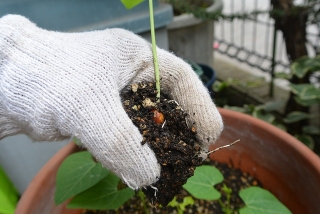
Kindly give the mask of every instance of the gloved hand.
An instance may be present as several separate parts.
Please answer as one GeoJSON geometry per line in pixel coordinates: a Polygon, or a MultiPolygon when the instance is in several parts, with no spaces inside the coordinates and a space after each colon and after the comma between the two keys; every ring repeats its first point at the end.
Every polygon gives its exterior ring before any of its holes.
{"type": "MultiPolygon", "coordinates": [[[[0,139],[10,135],[21,133],[26,134],[36,141],[52,141],[64,139],[74,136],[81,140],[84,145],[102,165],[115,173],[132,188],[136,189],[156,182],[160,174],[160,167],[153,152],[147,144],[141,145],[142,136],[123,110],[119,92],[133,83],[145,81],[154,81],[153,64],[151,45],[139,36],[122,29],[109,29],[101,31],[78,33],[68,33],[54,32],[41,29],[24,17],[16,15],[8,15],[0,18],[0,139]]],[[[221,117],[203,84],[187,63],[170,53],[158,48],[158,53],[162,92],[168,94],[179,103],[190,116],[189,121],[196,122],[198,137],[204,150],[218,138],[223,126],[221,117]]]]}

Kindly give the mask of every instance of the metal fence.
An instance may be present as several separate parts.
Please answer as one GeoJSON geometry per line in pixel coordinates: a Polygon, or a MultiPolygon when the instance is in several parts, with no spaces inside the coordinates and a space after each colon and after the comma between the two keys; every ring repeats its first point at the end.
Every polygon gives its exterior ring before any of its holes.
{"type": "MultiPolygon", "coordinates": [[[[253,17],[244,19],[222,20],[215,22],[215,46],[217,51],[230,57],[259,69],[262,71],[271,73],[275,71],[289,71],[290,64],[287,58],[285,44],[281,31],[275,31],[274,20],[270,17],[269,13],[262,13],[253,17]]],[[[251,11],[267,11],[271,9],[270,0],[224,0],[224,8],[223,12],[226,14],[235,14],[248,13],[251,11]]],[[[307,30],[308,50],[311,55],[320,54],[320,23],[308,24],[307,30]]],[[[301,0],[299,1],[295,1],[295,3],[303,3],[308,0],[301,0]]]]}

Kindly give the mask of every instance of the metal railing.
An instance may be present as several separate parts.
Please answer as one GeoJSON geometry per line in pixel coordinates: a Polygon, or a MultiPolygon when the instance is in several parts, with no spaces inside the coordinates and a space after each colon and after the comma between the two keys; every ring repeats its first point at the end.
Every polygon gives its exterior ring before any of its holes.
{"type": "MultiPolygon", "coordinates": [[[[220,20],[215,22],[215,46],[217,51],[232,58],[256,68],[264,72],[270,73],[272,79],[275,71],[284,71],[289,72],[290,67],[290,63],[287,57],[286,51],[285,42],[282,36],[282,32],[275,30],[274,21],[270,16],[269,13],[259,13],[252,18],[252,16],[245,18],[229,20],[220,20]]],[[[251,11],[271,10],[270,1],[248,0],[224,0],[224,13],[228,14],[247,13],[251,11]]],[[[320,23],[315,23],[307,25],[307,31],[308,51],[312,57],[312,55],[320,54],[320,23]]],[[[300,0],[301,4],[302,3],[308,0],[300,0]]]]}

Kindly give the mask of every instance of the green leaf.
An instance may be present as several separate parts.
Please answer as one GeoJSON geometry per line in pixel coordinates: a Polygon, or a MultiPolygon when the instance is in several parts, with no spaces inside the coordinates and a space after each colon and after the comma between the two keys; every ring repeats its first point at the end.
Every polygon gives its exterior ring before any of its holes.
{"type": "Polygon", "coordinates": [[[287,131],[287,129],[285,125],[281,123],[280,123],[275,120],[275,121],[272,122],[272,126],[273,125],[280,129],[284,131],[287,131]]]}
{"type": "Polygon", "coordinates": [[[1,167],[0,165],[0,213],[7,214],[13,214],[18,201],[18,194],[15,188],[1,167]]]}
{"type": "Polygon", "coordinates": [[[318,71],[320,70],[320,67],[319,56],[318,56],[314,58],[310,58],[306,56],[304,57],[302,57],[294,62],[293,64],[292,62],[291,68],[292,74],[297,76],[298,78],[302,78],[308,73],[318,71]]]}
{"type": "Polygon", "coordinates": [[[179,206],[179,201],[178,203],[177,198],[175,195],[173,199],[172,200],[172,201],[169,202],[167,206],[169,206],[174,207],[174,208],[179,206]]]}
{"type": "Polygon", "coordinates": [[[114,210],[120,207],[128,200],[134,195],[134,191],[129,188],[125,188],[118,191],[118,185],[120,180],[115,174],[109,173],[106,177],[94,186],[75,196],[71,202],[66,206],[69,208],[80,208],[84,209],[105,210],[114,210]]]}
{"type": "Polygon", "coordinates": [[[307,134],[316,135],[320,135],[320,130],[318,126],[312,125],[308,125],[310,126],[304,126],[303,129],[303,133],[307,134]]]}
{"type": "Polygon", "coordinates": [[[303,100],[318,99],[320,98],[320,89],[316,88],[314,85],[310,84],[290,84],[290,85],[292,92],[298,96],[299,96],[299,98],[303,100]]]}
{"type": "Polygon", "coordinates": [[[302,112],[296,111],[292,111],[294,112],[290,112],[284,120],[285,123],[292,123],[307,119],[308,119],[312,116],[310,114],[302,112]]]}
{"type": "Polygon", "coordinates": [[[304,106],[309,107],[314,105],[318,103],[319,103],[319,99],[317,98],[318,99],[314,99],[302,100],[299,96],[295,96],[294,99],[298,104],[304,106]]]}
{"type": "Polygon", "coordinates": [[[271,101],[273,102],[268,102],[262,105],[257,106],[257,108],[262,109],[268,112],[275,111],[279,110],[280,109],[284,106],[285,102],[283,101],[271,101]]]}
{"type": "Polygon", "coordinates": [[[304,90],[303,89],[303,93],[299,94],[299,96],[302,100],[306,100],[315,99],[319,98],[320,92],[320,90],[312,85],[312,86],[309,87],[304,90]]]}
{"type": "Polygon", "coordinates": [[[193,176],[188,179],[186,184],[182,186],[185,189],[193,196],[198,199],[211,200],[215,200],[220,199],[221,195],[213,186],[223,181],[223,176],[219,170],[216,167],[212,166],[204,166],[206,165],[195,168],[194,176],[193,176]]]}
{"type": "Polygon", "coordinates": [[[264,113],[263,111],[259,110],[255,110],[254,112],[253,110],[252,116],[253,116],[260,119],[265,121],[269,123],[271,123],[275,120],[275,116],[273,114],[269,113],[264,113]]]}
{"type": "Polygon", "coordinates": [[[239,195],[244,202],[246,206],[242,208],[239,210],[240,214],[291,214],[290,210],[283,205],[275,196],[268,191],[259,187],[250,187],[245,189],[244,189],[239,192],[239,195]]]}
{"type": "Polygon", "coordinates": [[[291,89],[291,90],[294,94],[298,95],[302,93],[303,93],[303,91],[310,87],[312,87],[312,85],[308,84],[291,84],[289,85],[291,89]]]}
{"type": "Polygon", "coordinates": [[[298,78],[302,78],[306,75],[309,70],[308,67],[305,66],[304,63],[300,62],[293,62],[291,66],[292,74],[297,76],[298,78]]]}
{"type": "Polygon", "coordinates": [[[178,214],[183,214],[184,210],[185,212],[185,207],[189,205],[193,205],[194,203],[193,197],[189,196],[184,197],[182,202],[180,204],[177,200],[177,199],[176,195],[173,199],[167,206],[170,206],[174,208],[177,208],[178,212],[178,214]]]}
{"type": "Polygon", "coordinates": [[[60,167],[57,174],[56,183],[56,190],[54,198],[56,204],[60,204],[68,199],[85,190],[91,187],[108,175],[109,171],[101,166],[101,164],[94,161],[90,153],[86,151],[82,152],[75,153],[66,158],[60,167]]]}
{"type": "Polygon", "coordinates": [[[126,8],[127,9],[131,9],[144,1],[145,0],[121,0],[121,1],[126,8]]]}
{"type": "Polygon", "coordinates": [[[304,134],[300,134],[302,135],[296,135],[295,137],[303,143],[312,150],[314,150],[315,147],[315,143],[312,137],[308,135],[304,134]]]}
{"type": "Polygon", "coordinates": [[[195,204],[194,203],[194,201],[192,197],[190,196],[186,196],[188,197],[184,197],[182,203],[180,204],[180,208],[183,210],[185,210],[185,207],[191,205],[195,204]]]}

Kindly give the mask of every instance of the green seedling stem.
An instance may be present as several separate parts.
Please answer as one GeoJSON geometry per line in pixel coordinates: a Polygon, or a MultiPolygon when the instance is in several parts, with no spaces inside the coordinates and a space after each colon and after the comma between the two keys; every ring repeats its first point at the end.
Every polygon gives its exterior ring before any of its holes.
{"type": "Polygon", "coordinates": [[[155,29],[154,21],[153,6],[153,0],[149,0],[150,21],[151,34],[152,46],[153,59],[154,65],[154,69],[156,84],[157,95],[156,95],[158,103],[160,100],[160,76],[158,60],[156,48],[156,44],[155,29]]]}

